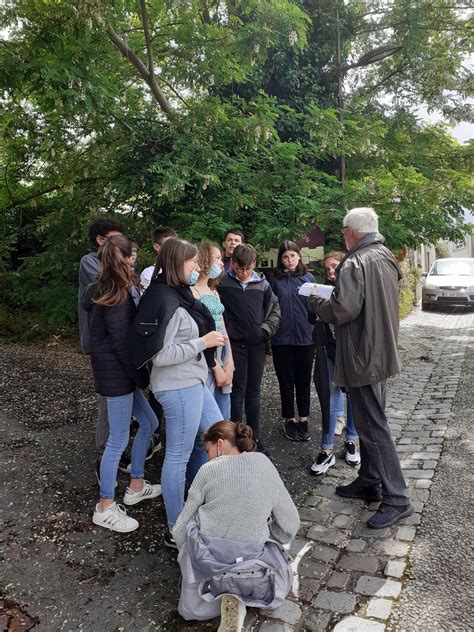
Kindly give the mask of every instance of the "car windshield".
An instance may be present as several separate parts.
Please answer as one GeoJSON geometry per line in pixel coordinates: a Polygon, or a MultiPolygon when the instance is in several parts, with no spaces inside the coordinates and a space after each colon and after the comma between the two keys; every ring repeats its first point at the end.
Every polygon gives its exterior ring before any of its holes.
{"type": "Polygon", "coordinates": [[[439,260],[435,263],[429,275],[446,276],[474,276],[474,260],[470,261],[439,260]]]}

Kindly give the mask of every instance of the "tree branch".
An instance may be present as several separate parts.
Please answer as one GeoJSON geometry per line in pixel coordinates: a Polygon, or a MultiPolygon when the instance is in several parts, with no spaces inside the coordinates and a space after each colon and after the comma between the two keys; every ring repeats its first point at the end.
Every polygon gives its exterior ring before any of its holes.
{"type": "Polygon", "coordinates": [[[153,96],[163,111],[168,117],[170,121],[174,123],[179,127],[176,113],[159,87],[153,75],[152,76],[140,58],[126,43],[116,32],[110,25],[106,25],[106,30],[107,34],[114,45],[119,51],[135,68],[150,88],[153,96]]]}
{"type": "Polygon", "coordinates": [[[82,184],[89,182],[93,182],[102,179],[96,176],[95,176],[79,179],[74,181],[52,186],[32,194],[21,200],[14,202],[5,209],[8,210],[24,204],[25,203],[49,193],[59,190],[71,185],[82,184]]]}
{"type": "Polygon", "coordinates": [[[145,0],[140,0],[140,5],[142,20],[143,29],[145,37],[148,61],[148,70],[151,77],[155,76],[154,75],[153,58],[151,46],[149,25],[149,21],[145,3],[145,0]]]}

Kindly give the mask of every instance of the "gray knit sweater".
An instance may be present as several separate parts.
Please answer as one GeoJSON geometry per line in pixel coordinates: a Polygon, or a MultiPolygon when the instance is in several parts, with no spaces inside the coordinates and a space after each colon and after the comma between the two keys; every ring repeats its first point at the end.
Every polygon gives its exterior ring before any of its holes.
{"type": "Polygon", "coordinates": [[[297,510],[275,467],[267,457],[260,453],[253,452],[232,456],[224,456],[213,459],[201,467],[191,486],[186,503],[173,529],[173,536],[179,548],[184,543],[187,524],[194,519],[198,524],[201,535],[209,536],[262,544],[271,538],[283,544],[289,542],[295,536],[300,524],[297,510]]]}

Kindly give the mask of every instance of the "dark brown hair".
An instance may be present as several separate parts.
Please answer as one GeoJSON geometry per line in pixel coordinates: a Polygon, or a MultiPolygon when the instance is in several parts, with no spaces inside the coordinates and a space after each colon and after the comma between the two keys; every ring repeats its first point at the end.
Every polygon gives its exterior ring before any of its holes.
{"type": "Polygon", "coordinates": [[[256,443],[253,438],[253,432],[250,426],[240,423],[235,423],[231,421],[219,421],[209,428],[204,435],[204,442],[216,443],[219,439],[228,441],[232,447],[236,447],[241,453],[246,452],[253,452],[256,448],[256,443]]]}
{"type": "Polygon", "coordinates": [[[160,242],[164,238],[170,238],[168,237],[178,238],[177,234],[172,228],[165,226],[161,226],[154,229],[151,234],[152,244],[160,242]]]}
{"type": "Polygon", "coordinates": [[[123,236],[110,236],[104,243],[99,250],[99,258],[101,262],[101,269],[97,279],[97,293],[94,299],[95,303],[109,307],[121,304],[127,299],[130,286],[137,287],[136,278],[129,264],[125,259],[132,255],[132,242],[127,238],[123,236]]]}
{"type": "Polygon", "coordinates": [[[194,258],[197,254],[198,250],[196,245],[184,240],[176,238],[169,238],[163,244],[157,256],[156,265],[156,269],[161,269],[165,284],[170,287],[176,287],[180,285],[188,285],[187,279],[183,269],[185,261],[194,258]]]}
{"type": "Polygon", "coordinates": [[[287,251],[291,251],[297,253],[300,257],[297,268],[295,270],[296,275],[300,276],[306,273],[307,269],[303,263],[301,259],[301,251],[297,244],[293,241],[285,240],[279,247],[277,258],[277,264],[275,270],[275,278],[282,278],[284,271],[286,270],[283,264],[282,259],[283,254],[287,251]]]}
{"type": "Polygon", "coordinates": [[[225,240],[229,234],[232,234],[237,235],[241,237],[242,241],[244,241],[244,234],[242,230],[239,228],[235,227],[228,229],[225,233],[224,238],[224,242],[225,240]]]}
{"type": "Polygon", "coordinates": [[[248,267],[256,263],[257,255],[255,248],[249,244],[239,244],[234,250],[232,254],[232,263],[240,267],[248,267]]]}

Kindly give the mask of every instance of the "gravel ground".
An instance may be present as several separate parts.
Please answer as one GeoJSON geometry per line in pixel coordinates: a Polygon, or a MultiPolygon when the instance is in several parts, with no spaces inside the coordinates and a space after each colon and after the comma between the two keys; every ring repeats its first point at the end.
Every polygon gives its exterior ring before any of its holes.
{"type": "Polygon", "coordinates": [[[471,332],[471,353],[467,352],[451,418],[445,440],[443,454],[434,479],[430,498],[424,512],[422,523],[411,551],[410,561],[411,567],[398,609],[391,620],[394,629],[400,631],[442,631],[457,632],[474,630],[474,591],[473,587],[474,567],[474,536],[473,473],[474,441],[473,437],[474,417],[474,354],[472,350],[474,342],[474,332],[471,332]]]}
{"type": "MultiPolygon", "coordinates": [[[[95,398],[88,359],[77,352],[72,345],[56,341],[48,346],[0,344],[2,376],[0,427],[0,453],[2,470],[9,473],[9,482],[2,485],[2,519],[4,523],[1,539],[5,551],[2,593],[40,621],[35,629],[48,631],[79,630],[209,630],[209,624],[185,624],[176,614],[178,575],[175,554],[163,545],[164,510],[161,500],[135,507],[129,512],[140,521],[140,528],[132,534],[119,535],[94,527],[90,519],[98,492],[94,472],[95,398]]],[[[315,483],[308,470],[320,438],[318,429],[309,443],[291,443],[283,437],[280,418],[278,389],[270,359],[264,377],[262,412],[264,441],[296,502],[301,500],[315,483]]],[[[146,476],[153,482],[159,482],[161,459],[159,455],[147,468],[146,476]]],[[[314,429],[320,427],[319,406],[313,405],[314,429]]],[[[119,498],[126,485],[126,476],[120,473],[118,492],[119,498]]]]}

